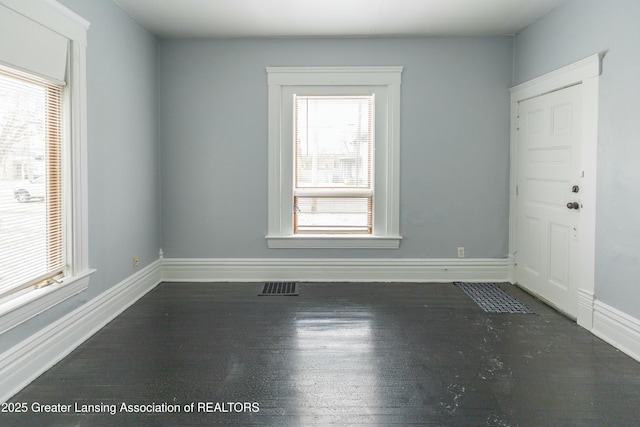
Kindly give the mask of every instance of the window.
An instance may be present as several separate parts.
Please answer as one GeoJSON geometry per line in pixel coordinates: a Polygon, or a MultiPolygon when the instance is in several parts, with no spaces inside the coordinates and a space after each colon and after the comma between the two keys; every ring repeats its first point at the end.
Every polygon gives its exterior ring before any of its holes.
{"type": "Polygon", "coordinates": [[[0,3],[0,334],[87,288],[92,270],[88,266],[86,144],[86,33],[89,23],[54,1],[23,0],[0,3]]]}
{"type": "Polygon", "coordinates": [[[295,166],[293,211],[294,215],[294,234],[311,233],[362,233],[371,234],[373,230],[373,188],[372,184],[373,154],[373,114],[374,96],[294,96],[294,114],[295,166]]]}
{"type": "Polygon", "coordinates": [[[399,119],[401,67],[314,67],[310,68],[268,67],[269,91],[269,211],[267,240],[270,248],[397,248],[401,239],[399,232],[399,119]]]}
{"type": "Polygon", "coordinates": [[[35,284],[45,284],[63,275],[66,267],[63,240],[62,176],[61,115],[62,86],[34,76],[0,67],[0,184],[3,190],[0,194],[0,210],[2,214],[0,249],[0,298],[35,284]]]}

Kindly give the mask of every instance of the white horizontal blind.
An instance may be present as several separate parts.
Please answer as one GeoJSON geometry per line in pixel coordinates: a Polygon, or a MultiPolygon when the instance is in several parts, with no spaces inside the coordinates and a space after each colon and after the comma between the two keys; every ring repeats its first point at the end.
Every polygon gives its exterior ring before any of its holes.
{"type": "Polygon", "coordinates": [[[0,297],[34,285],[45,284],[50,279],[63,274],[65,263],[63,240],[61,118],[61,86],[27,74],[0,67],[0,297]]]}
{"type": "Polygon", "coordinates": [[[294,233],[314,233],[318,234],[337,233],[362,233],[371,234],[373,230],[373,187],[372,183],[374,128],[374,95],[361,96],[294,96],[295,175],[294,180],[294,233]]]}

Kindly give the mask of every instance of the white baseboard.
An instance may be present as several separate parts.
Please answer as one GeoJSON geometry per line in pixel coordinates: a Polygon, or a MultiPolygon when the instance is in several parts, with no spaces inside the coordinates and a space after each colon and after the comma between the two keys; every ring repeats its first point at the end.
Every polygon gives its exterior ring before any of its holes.
{"type": "Polygon", "coordinates": [[[162,261],[158,260],[121,282],[102,294],[40,331],[0,355],[0,402],[5,402],[24,387],[59,361],[148,292],[158,285],[161,280],[162,261]]]}
{"type": "Polygon", "coordinates": [[[252,259],[178,259],[164,258],[163,263],[163,281],[173,282],[245,282],[278,281],[333,282],[441,282],[462,281],[485,282],[506,282],[508,277],[508,259],[323,259],[294,259],[290,258],[252,259]]]}
{"type": "Polygon", "coordinates": [[[594,304],[594,312],[592,333],[638,361],[640,361],[640,320],[629,315],[602,302],[596,300],[594,304]]]}
{"type": "Polygon", "coordinates": [[[578,289],[577,323],[581,326],[588,330],[592,330],[593,326],[594,310],[595,296],[592,292],[582,289],[578,289]]]}

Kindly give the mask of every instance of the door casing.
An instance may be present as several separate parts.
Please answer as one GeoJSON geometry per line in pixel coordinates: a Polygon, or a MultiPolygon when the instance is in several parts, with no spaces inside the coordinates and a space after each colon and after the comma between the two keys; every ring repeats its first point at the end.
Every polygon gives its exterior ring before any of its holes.
{"type": "Polygon", "coordinates": [[[602,55],[596,54],[577,62],[514,87],[510,89],[511,95],[510,177],[509,238],[509,280],[513,283],[518,283],[515,265],[518,261],[517,246],[517,215],[516,190],[518,174],[518,145],[517,124],[518,102],[574,85],[579,85],[582,91],[582,131],[580,188],[582,205],[578,225],[579,240],[578,268],[579,272],[577,323],[587,329],[592,330],[595,295],[594,283],[595,279],[595,230],[596,208],[597,157],[598,113],[598,94],[602,55]]]}

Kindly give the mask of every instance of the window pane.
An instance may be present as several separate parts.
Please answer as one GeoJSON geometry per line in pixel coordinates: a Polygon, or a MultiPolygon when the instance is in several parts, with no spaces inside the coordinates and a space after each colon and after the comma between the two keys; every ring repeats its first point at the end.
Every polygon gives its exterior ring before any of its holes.
{"type": "Polygon", "coordinates": [[[344,96],[295,96],[295,140],[296,144],[295,163],[295,188],[371,188],[373,132],[373,95],[352,97],[344,96]]]}
{"type": "Polygon", "coordinates": [[[63,269],[62,214],[61,207],[62,189],[60,104],[61,98],[61,87],[0,68],[0,297],[58,273],[63,269]]]}
{"type": "Polygon", "coordinates": [[[371,233],[372,215],[372,197],[353,198],[309,197],[295,197],[295,228],[297,233],[371,233]]]}

